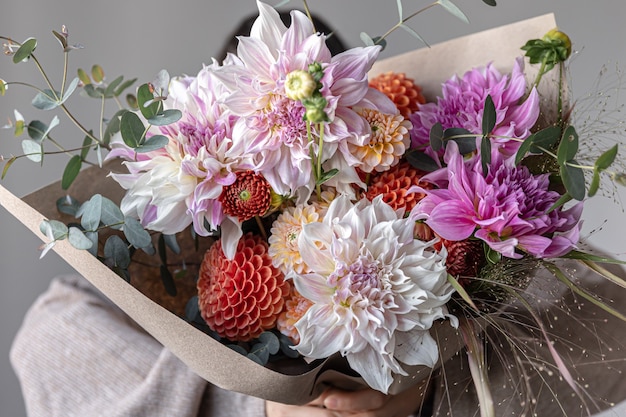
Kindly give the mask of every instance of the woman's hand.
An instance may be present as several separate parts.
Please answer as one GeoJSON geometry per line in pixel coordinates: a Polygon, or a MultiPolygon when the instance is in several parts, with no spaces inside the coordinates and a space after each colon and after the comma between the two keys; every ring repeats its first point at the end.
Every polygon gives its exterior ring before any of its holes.
{"type": "Polygon", "coordinates": [[[406,417],[418,412],[424,400],[427,381],[406,390],[395,396],[382,394],[381,392],[370,389],[366,389],[355,391],[346,391],[335,389],[329,389],[311,403],[301,406],[286,405],[267,401],[266,406],[267,417],[389,417],[406,417]]]}

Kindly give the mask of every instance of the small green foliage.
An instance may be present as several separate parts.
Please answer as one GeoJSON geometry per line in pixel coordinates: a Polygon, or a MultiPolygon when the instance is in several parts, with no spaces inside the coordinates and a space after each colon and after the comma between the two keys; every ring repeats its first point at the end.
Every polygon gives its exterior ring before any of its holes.
{"type": "Polygon", "coordinates": [[[69,161],[64,170],[62,177],[61,183],[62,189],[67,190],[76,178],[80,171],[82,164],[82,160],[80,155],[74,155],[69,161]]]}
{"type": "Polygon", "coordinates": [[[170,235],[162,234],[160,238],[161,239],[163,239],[164,244],[171,250],[176,254],[180,254],[181,250],[176,238],[176,235],[170,235]]]}
{"type": "Polygon", "coordinates": [[[0,178],[0,179],[4,179],[10,167],[17,159],[17,157],[13,156],[7,161],[6,162],[3,168],[1,177],[0,178]]]}
{"type": "Polygon", "coordinates": [[[137,148],[143,141],[146,130],[140,118],[135,113],[127,112],[122,115],[121,120],[120,129],[123,141],[128,146],[132,148],[137,148]]]}
{"type": "Polygon", "coordinates": [[[577,161],[573,160],[568,160],[567,162],[560,166],[560,175],[568,194],[573,198],[579,201],[583,200],[585,196],[585,181],[583,169],[571,165],[578,165],[577,161]]]}
{"type": "Polygon", "coordinates": [[[491,141],[488,136],[483,136],[481,142],[481,151],[480,149],[481,157],[481,164],[483,172],[483,175],[487,175],[488,171],[488,167],[491,162],[491,141]]]}
{"type": "Polygon", "coordinates": [[[91,76],[95,83],[101,83],[103,82],[105,77],[104,72],[101,66],[96,64],[92,66],[91,72],[91,76]]]}
{"type": "Polygon", "coordinates": [[[316,181],[316,185],[320,185],[324,183],[332,178],[339,173],[339,169],[332,169],[328,171],[322,171],[321,175],[320,176],[316,181]]]}
{"type": "Polygon", "coordinates": [[[69,227],[68,240],[73,247],[80,250],[87,250],[92,248],[93,243],[79,228],[75,227],[69,227]]]}
{"type": "Polygon", "coordinates": [[[162,135],[153,135],[138,146],[134,149],[138,153],[150,152],[162,148],[168,144],[169,140],[166,136],[162,135]]]}
{"type": "Polygon", "coordinates": [[[124,219],[124,224],[123,231],[126,238],[130,244],[139,249],[148,247],[152,245],[152,240],[150,235],[144,228],[138,220],[134,218],[126,216],[124,219]]]}
{"type": "Polygon", "coordinates": [[[599,188],[600,184],[600,176],[601,172],[607,169],[611,166],[617,156],[618,148],[617,144],[611,148],[603,153],[596,161],[594,165],[592,179],[588,192],[588,196],[590,197],[594,196],[597,192],[599,188]]]}
{"type": "Polygon", "coordinates": [[[80,202],[73,197],[69,195],[64,196],[57,199],[56,204],[57,210],[61,213],[69,215],[76,217],[81,204],[80,202]]]}
{"type": "Polygon", "coordinates": [[[177,290],[175,282],[171,273],[166,265],[160,265],[160,276],[164,287],[166,291],[169,295],[173,297],[177,295],[177,290]]]}
{"type": "Polygon", "coordinates": [[[562,165],[571,160],[575,157],[579,147],[579,140],[578,135],[574,127],[570,125],[565,130],[561,139],[557,152],[557,160],[560,165],[562,165]]]}
{"type": "Polygon", "coordinates": [[[517,166],[528,153],[541,154],[547,150],[551,150],[561,137],[561,128],[557,126],[550,126],[530,135],[521,145],[516,155],[515,162],[517,166]]]}
{"type": "Polygon", "coordinates": [[[444,145],[444,131],[441,123],[437,121],[432,127],[429,133],[429,137],[430,147],[436,152],[442,149],[444,145]]]}
{"type": "Polygon", "coordinates": [[[451,1],[449,0],[438,0],[435,2],[442,6],[445,10],[457,18],[465,23],[469,24],[469,20],[465,14],[451,1]]]}
{"type": "Polygon", "coordinates": [[[91,80],[89,76],[86,72],[86,71],[81,68],[80,67],[77,71],[77,76],[84,86],[91,84],[91,80]]]}
{"type": "Polygon", "coordinates": [[[60,97],[60,92],[54,92],[48,88],[37,94],[33,99],[31,103],[34,107],[40,110],[50,110],[54,109],[58,107],[60,103],[58,97],[60,97]]]}
{"type": "Polygon", "coordinates": [[[93,231],[97,230],[100,224],[101,215],[102,199],[103,197],[99,194],[95,194],[89,200],[82,204],[77,213],[77,217],[81,217],[81,225],[85,230],[89,231],[93,231]]]}
{"type": "Polygon", "coordinates": [[[120,132],[121,126],[121,119],[124,114],[128,112],[128,110],[122,109],[117,111],[109,121],[103,134],[102,141],[105,146],[109,146],[112,136],[119,132],[120,132]]]}
{"type": "Polygon", "coordinates": [[[489,95],[487,95],[484,105],[483,113],[482,128],[482,133],[484,137],[490,134],[494,128],[496,124],[496,112],[494,103],[492,97],[489,95]]]}
{"type": "Polygon", "coordinates": [[[67,36],[54,30],[52,32],[55,37],[59,42],[64,50],[66,50],[68,47],[67,36]]]}
{"type": "Polygon", "coordinates": [[[28,60],[33,52],[37,46],[37,42],[35,38],[29,38],[23,42],[21,46],[18,49],[13,56],[13,62],[16,63],[22,62],[28,60]]]}
{"type": "Polygon", "coordinates": [[[426,172],[431,172],[435,171],[440,168],[439,164],[429,156],[422,152],[415,150],[409,150],[405,156],[410,165],[416,168],[426,172]]]}
{"type": "Polygon", "coordinates": [[[524,56],[528,57],[531,64],[541,64],[541,68],[538,77],[540,79],[542,75],[550,71],[556,65],[566,60],[571,54],[571,42],[569,38],[566,34],[554,29],[545,34],[542,39],[537,39],[529,40],[521,49],[527,52],[524,56]]]}
{"type": "Polygon", "coordinates": [[[150,119],[158,114],[161,108],[161,102],[155,99],[154,91],[151,85],[146,83],[140,86],[137,91],[137,104],[139,109],[142,114],[146,119],[150,119]]]}
{"type": "Polygon", "coordinates": [[[2,79],[0,79],[0,96],[4,96],[6,92],[7,88],[7,83],[2,79]]]}
{"type": "MultiPolygon", "coordinates": [[[[84,160],[86,159],[89,152],[89,150],[93,142],[92,138],[88,135],[86,135],[83,140],[83,141],[80,154],[80,158],[84,160]]],[[[92,134],[91,130],[89,133],[92,134]]]]}
{"type": "MultiPolygon", "coordinates": [[[[401,24],[398,26],[401,30],[402,29],[408,33],[422,43],[427,46],[430,46],[423,37],[419,35],[416,31],[407,25],[405,24],[401,24]]],[[[380,43],[383,47],[386,46],[386,41],[383,39],[381,43],[380,43]]],[[[378,41],[377,44],[379,44],[378,41]]]]}
{"type": "Polygon", "coordinates": [[[126,244],[118,235],[112,235],[106,240],[103,251],[105,259],[109,261],[113,267],[118,267],[123,269],[127,269],[130,264],[131,259],[129,250],[126,244]]]}
{"type": "Polygon", "coordinates": [[[116,203],[109,199],[105,197],[101,197],[100,208],[100,220],[104,226],[109,227],[115,229],[121,229],[125,223],[125,218],[123,213],[116,203]]]}
{"type": "Polygon", "coordinates": [[[182,117],[182,111],[175,109],[169,109],[155,115],[147,120],[151,125],[160,126],[168,125],[177,121],[182,117]]]}
{"type": "Polygon", "coordinates": [[[40,224],[40,230],[43,234],[52,239],[56,241],[65,239],[68,234],[68,227],[60,221],[54,220],[43,220],[40,224]]]}
{"type": "Polygon", "coordinates": [[[496,0],[483,0],[484,3],[490,6],[495,7],[497,5],[496,0]]]}

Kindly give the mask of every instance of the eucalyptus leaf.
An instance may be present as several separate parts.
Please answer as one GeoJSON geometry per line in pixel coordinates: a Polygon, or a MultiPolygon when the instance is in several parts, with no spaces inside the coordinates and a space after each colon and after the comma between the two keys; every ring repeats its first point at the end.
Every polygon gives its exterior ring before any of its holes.
{"type": "Polygon", "coordinates": [[[487,95],[485,100],[483,112],[482,127],[482,133],[485,137],[490,134],[494,128],[496,124],[496,112],[494,103],[491,95],[487,95]]]}
{"type": "Polygon", "coordinates": [[[135,113],[127,112],[122,115],[120,125],[120,130],[124,143],[131,148],[137,148],[141,144],[145,132],[145,128],[140,118],[135,113]]]}
{"type": "Polygon", "coordinates": [[[495,6],[497,5],[496,0],[483,0],[484,3],[490,6],[496,7],[495,6]]]}
{"type": "Polygon", "coordinates": [[[585,198],[585,181],[583,169],[576,167],[574,167],[570,164],[578,165],[577,161],[571,160],[560,166],[560,174],[564,185],[569,195],[576,200],[581,201],[585,198]]]}
{"type": "Polygon", "coordinates": [[[599,188],[600,184],[600,172],[598,168],[594,167],[592,178],[587,194],[589,197],[593,197],[597,192],[599,188]]]}
{"type": "Polygon", "coordinates": [[[45,133],[48,129],[48,126],[44,123],[38,120],[33,120],[28,124],[27,129],[28,136],[32,139],[39,142],[43,139],[45,133]]]}
{"type": "Polygon", "coordinates": [[[146,140],[141,144],[135,148],[136,153],[141,153],[150,152],[165,147],[169,143],[169,139],[163,135],[153,135],[146,140]]]}
{"type": "Polygon", "coordinates": [[[21,144],[24,155],[30,160],[34,162],[40,163],[43,158],[43,148],[41,142],[35,140],[29,139],[24,139],[21,144]]]}
{"type": "Polygon", "coordinates": [[[134,79],[127,80],[120,85],[114,92],[114,96],[118,96],[122,94],[124,90],[125,90],[134,84],[137,80],[137,78],[132,78],[134,79]]]}
{"type": "Polygon", "coordinates": [[[481,148],[480,152],[481,158],[481,162],[483,173],[486,176],[488,173],[488,167],[491,162],[491,142],[488,136],[483,136],[481,143],[481,148]]]}
{"type": "Polygon", "coordinates": [[[456,142],[459,148],[459,152],[462,154],[467,154],[476,151],[476,135],[472,133],[468,130],[463,128],[448,128],[443,132],[444,140],[444,144],[446,143],[445,141],[452,140],[456,142]]]}
{"type": "Polygon", "coordinates": [[[104,89],[100,87],[97,87],[92,84],[86,84],[88,85],[84,85],[83,89],[88,96],[92,98],[101,99],[104,97],[105,93],[104,89]]]}
{"type": "Polygon", "coordinates": [[[248,353],[246,349],[241,346],[234,344],[228,344],[227,347],[236,352],[242,355],[247,356],[248,353]]]}
{"type": "Polygon", "coordinates": [[[101,209],[100,220],[104,225],[114,229],[121,229],[125,223],[125,219],[124,215],[116,203],[109,199],[105,197],[101,197],[101,209]]]}
{"type": "Polygon", "coordinates": [[[572,160],[575,156],[578,150],[579,142],[578,135],[574,127],[570,125],[565,130],[561,139],[557,152],[557,158],[559,165],[564,165],[568,161],[572,160]]]}
{"type": "Polygon", "coordinates": [[[121,117],[129,111],[125,109],[120,109],[122,110],[117,111],[107,124],[106,128],[103,135],[102,140],[105,145],[109,144],[112,138],[116,133],[120,132],[121,126],[121,117]]]}
{"type": "Polygon", "coordinates": [[[6,92],[7,88],[7,84],[4,80],[0,79],[0,96],[4,96],[6,92]]]}
{"type": "Polygon", "coordinates": [[[55,37],[60,43],[62,47],[64,50],[68,47],[67,38],[66,36],[54,30],[52,32],[55,37]]]}
{"type": "Polygon", "coordinates": [[[416,168],[426,172],[432,172],[437,170],[441,168],[441,167],[438,163],[425,153],[417,151],[411,151],[406,154],[406,158],[410,165],[416,168]]]}
{"type": "Polygon", "coordinates": [[[437,3],[440,4],[444,9],[460,20],[466,23],[469,23],[469,20],[465,14],[453,3],[449,0],[437,0],[436,4],[437,3]]]}
{"type": "Polygon", "coordinates": [[[85,230],[89,231],[93,231],[97,230],[100,224],[101,219],[102,205],[102,196],[99,194],[95,194],[89,200],[82,204],[77,214],[81,219],[81,225],[85,230]]]}
{"type": "Polygon", "coordinates": [[[155,98],[152,89],[149,84],[142,84],[137,91],[137,95],[138,107],[142,114],[146,119],[150,119],[159,113],[160,107],[160,103],[154,101],[155,98]]]}
{"type": "Polygon", "coordinates": [[[62,176],[61,185],[63,190],[67,190],[76,178],[80,172],[82,164],[82,160],[80,155],[74,155],[69,161],[65,168],[62,176]]]}
{"type": "Polygon", "coordinates": [[[175,283],[173,278],[169,270],[166,265],[160,265],[160,274],[162,282],[166,291],[169,295],[173,297],[177,295],[177,291],[175,283]]]}
{"type": "Polygon", "coordinates": [[[41,233],[54,240],[62,240],[66,238],[68,234],[68,227],[63,223],[59,221],[55,220],[43,220],[39,226],[41,233]]]}
{"type": "Polygon", "coordinates": [[[46,89],[37,94],[33,99],[31,103],[37,109],[46,111],[54,109],[58,107],[61,103],[56,97],[60,97],[60,93],[57,92],[56,95],[52,90],[46,89]]]}
{"type": "Polygon", "coordinates": [[[267,361],[264,362],[263,360],[253,353],[249,353],[245,356],[249,359],[255,362],[260,365],[264,366],[266,365],[267,361]]]}
{"type": "Polygon", "coordinates": [[[147,118],[147,122],[153,125],[158,126],[163,126],[168,125],[177,121],[182,117],[182,111],[175,109],[168,109],[148,119],[147,118]]]}
{"type": "Polygon", "coordinates": [[[75,77],[70,83],[67,87],[61,99],[58,104],[62,104],[73,94],[77,87],[80,81],[79,77],[75,77]]]}
{"type": "Polygon", "coordinates": [[[70,227],[69,229],[68,240],[73,247],[80,250],[87,250],[92,248],[93,243],[79,228],[75,227],[70,227]]]}
{"type": "Polygon", "coordinates": [[[80,206],[80,202],[70,195],[66,195],[57,199],[56,203],[56,207],[59,212],[65,214],[70,215],[76,217],[78,210],[80,206]]]}
{"type": "Polygon", "coordinates": [[[280,348],[281,351],[286,357],[291,358],[295,358],[299,357],[299,353],[294,349],[293,348],[293,342],[286,336],[282,334],[279,334],[280,348]]]}
{"type": "Polygon", "coordinates": [[[271,355],[275,354],[279,351],[280,347],[280,343],[278,337],[273,332],[269,331],[264,331],[266,332],[261,333],[258,338],[260,342],[264,344],[271,355]]]}
{"type": "Polygon", "coordinates": [[[423,37],[422,37],[413,29],[407,25],[403,24],[400,24],[399,27],[421,42],[423,44],[426,46],[430,47],[430,46],[423,37]]]}
{"type": "Polygon", "coordinates": [[[104,72],[101,66],[96,64],[94,66],[93,64],[91,71],[91,75],[93,79],[96,83],[101,83],[104,79],[104,72]]]}
{"type": "Polygon", "coordinates": [[[365,32],[361,32],[360,34],[360,38],[365,45],[366,46],[373,46],[375,45],[374,41],[370,35],[369,35],[365,32]]]}
{"type": "Polygon", "coordinates": [[[262,365],[266,365],[269,360],[270,354],[266,344],[262,343],[257,343],[252,346],[251,350],[247,356],[256,356],[259,360],[262,365]]]}
{"type": "Polygon", "coordinates": [[[90,231],[83,231],[83,232],[88,239],[92,242],[92,246],[88,249],[87,249],[91,255],[96,256],[98,255],[98,232],[90,231]]]}
{"type": "Polygon", "coordinates": [[[17,63],[22,62],[28,60],[33,52],[37,46],[37,42],[35,38],[29,38],[25,40],[15,53],[13,56],[13,62],[17,64],[17,63]]]}
{"type": "Polygon", "coordinates": [[[403,21],[403,9],[402,0],[397,0],[397,8],[399,17],[399,21],[403,21]]]}
{"type": "Polygon", "coordinates": [[[80,80],[83,84],[84,86],[89,85],[91,84],[91,80],[89,76],[86,72],[86,71],[81,68],[80,67],[77,71],[77,75],[80,80]]]}
{"type": "Polygon", "coordinates": [[[152,84],[153,88],[162,93],[167,93],[170,81],[170,76],[166,69],[161,69],[156,75],[151,84],[152,84]]]}
{"type": "Polygon", "coordinates": [[[176,235],[169,235],[163,234],[161,235],[166,246],[176,254],[180,254],[181,250],[176,238],[176,235]]]}
{"type": "Polygon", "coordinates": [[[441,123],[437,121],[432,127],[429,133],[430,147],[436,152],[442,149],[444,145],[444,131],[441,123]]]}
{"type": "Polygon", "coordinates": [[[562,206],[566,203],[572,200],[572,196],[567,193],[565,193],[547,210],[547,214],[557,209],[562,206]]]}
{"type": "Polygon", "coordinates": [[[603,153],[596,161],[594,165],[600,171],[607,170],[614,161],[617,155],[618,151],[618,145],[616,144],[611,148],[603,153]]]}
{"type": "Polygon", "coordinates": [[[150,234],[148,233],[137,219],[128,216],[124,218],[124,227],[123,231],[126,238],[134,247],[139,248],[143,248],[148,247],[152,245],[152,240],[150,234]]]}
{"type": "Polygon", "coordinates": [[[114,266],[125,269],[130,265],[130,253],[128,248],[126,244],[119,236],[115,235],[111,235],[106,241],[104,247],[104,254],[105,258],[113,262],[114,266]]]}
{"type": "Polygon", "coordinates": [[[194,295],[188,300],[185,306],[185,317],[189,322],[200,323],[204,323],[200,311],[198,303],[198,296],[194,295]]]}
{"type": "Polygon", "coordinates": [[[167,256],[165,235],[161,234],[158,239],[157,246],[159,257],[161,261],[162,264],[167,264],[167,256]]]}
{"type": "Polygon", "coordinates": [[[3,179],[5,178],[11,165],[18,159],[16,158],[18,157],[14,156],[7,161],[6,162],[3,168],[1,177],[0,178],[3,179]]]}
{"type": "Polygon", "coordinates": [[[106,98],[111,98],[115,96],[115,91],[117,87],[121,84],[123,80],[123,76],[118,76],[118,77],[114,79],[111,83],[109,83],[104,92],[106,94],[104,94],[106,98]]]}

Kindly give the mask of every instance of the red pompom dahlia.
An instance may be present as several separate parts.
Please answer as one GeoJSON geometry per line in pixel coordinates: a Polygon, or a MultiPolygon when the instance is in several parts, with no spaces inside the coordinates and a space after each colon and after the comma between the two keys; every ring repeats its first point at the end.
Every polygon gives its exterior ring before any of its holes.
{"type": "Polygon", "coordinates": [[[422,199],[425,195],[421,193],[409,193],[407,192],[410,187],[417,185],[425,189],[429,189],[433,188],[431,184],[421,181],[421,177],[426,173],[413,167],[407,161],[403,161],[392,167],[387,171],[377,173],[371,177],[371,183],[368,187],[365,197],[371,201],[378,195],[383,194],[383,201],[391,206],[394,210],[404,207],[406,213],[410,212],[417,202],[422,199]]]}
{"type": "Polygon", "coordinates": [[[220,241],[215,242],[205,255],[200,270],[197,284],[200,310],[202,316],[211,329],[220,336],[233,341],[246,341],[256,338],[264,331],[273,328],[279,315],[283,310],[286,298],[289,294],[290,286],[280,271],[272,265],[272,261],[267,252],[268,245],[259,237],[248,233],[240,239],[235,256],[231,261],[223,253],[220,241]]]}
{"type": "Polygon", "coordinates": [[[223,207],[224,213],[231,216],[236,217],[242,222],[252,218],[256,216],[265,214],[269,208],[271,203],[271,187],[264,177],[250,170],[242,171],[236,173],[236,179],[233,184],[224,187],[219,199],[223,207]]]}
{"type": "Polygon", "coordinates": [[[394,103],[402,115],[407,119],[410,114],[415,112],[419,109],[419,105],[426,102],[424,97],[421,92],[421,87],[415,84],[413,79],[409,78],[403,73],[398,73],[388,72],[379,75],[369,81],[370,86],[387,95],[394,103]]]}

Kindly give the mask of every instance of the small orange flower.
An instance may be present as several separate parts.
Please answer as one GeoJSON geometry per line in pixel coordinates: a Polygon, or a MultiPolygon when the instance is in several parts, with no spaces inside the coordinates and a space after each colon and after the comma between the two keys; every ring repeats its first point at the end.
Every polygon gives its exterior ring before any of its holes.
{"type": "Polygon", "coordinates": [[[224,188],[219,198],[225,214],[231,216],[236,217],[242,222],[251,218],[265,214],[270,207],[272,200],[270,185],[264,177],[249,170],[245,171],[237,172],[237,177],[234,183],[224,188]]]}
{"type": "Polygon", "coordinates": [[[394,115],[382,113],[378,111],[369,109],[362,109],[359,113],[367,120],[371,127],[371,133],[368,141],[361,145],[350,143],[349,147],[351,154],[361,161],[360,169],[365,172],[369,172],[376,171],[381,172],[396,164],[410,145],[410,135],[411,123],[399,114],[394,115]]]}
{"type": "Polygon", "coordinates": [[[370,80],[370,86],[387,95],[394,103],[402,115],[406,118],[411,114],[418,110],[419,104],[423,104],[426,102],[424,97],[421,92],[421,87],[415,84],[413,79],[406,77],[404,73],[399,73],[387,72],[376,77],[370,80]]]}
{"type": "Polygon", "coordinates": [[[313,303],[308,299],[300,295],[292,285],[290,295],[286,302],[284,311],[280,315],[277,321],[277,329],[283,334],[290,338],[294,344],[298,344],[300,340],[299,334],[294,326],[297,321],[304,315],[313,303]]]}
{"type": "Polygon", "coordinates": [[[486,259],[482,241],[473,239],[468,239],[460,241],[451,241],[442,239],[441,244],[447,249],[446,265],[448,273],[457,278],[460,284],[464,286],[468,284],[468,277],[477,277],[480,270],[486,263],[486,259]]]}
{"type": "Polygon", "coordinates": [[[404,208],[407,213],[425,196],[423,193],[408,193],[408,189],[414,185],[418,185],[425,189],[432,189],[432,185],[421,180],[420,178],[426,173],[413,167],[407,161],[403,161],[389,170],[373,175],[365,196],[371,201],[378,195],[383,194],[383,200],[395,210],[399,208],[404,208]]]}
{"type": "Polygon", "coordinates": [[[272,261],[267,252],[268,245],[257,236],[248,233],[240,239],[235,256],[231,261],[223,253],[220,241],[216,241],[206,253],[201,265],[197,284],[200,313],[208,326],[220,336],[232,341],[246,341],[256,338],[264,331],[273,328],[279,315],[283,310],[290,288],[282,273],[272,265],[272,261]]]}

